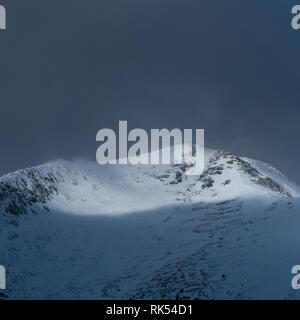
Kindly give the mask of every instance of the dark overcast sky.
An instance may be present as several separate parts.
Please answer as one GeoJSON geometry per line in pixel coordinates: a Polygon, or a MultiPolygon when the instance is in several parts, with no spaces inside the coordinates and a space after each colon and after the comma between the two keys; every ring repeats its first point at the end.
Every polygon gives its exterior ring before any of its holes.
{"type": "Polygon", "coordinates": [[[274,1],[264,0],[80,0],[0,0],[7,8],[8,30],[0,33],[0,173],[42,163],[59,157],[68,158],[79,156],[94,159],[97,146],[95,139],[97,130],[106,127],[116,128],[119,120],[129,120],[129,128],[204,128],[206,132],[206,146],[223,149],[271,163],[296,181],[300,182],[298,141],[300,136],[300,33],[291,29],[291,8],[298,1],[278,0],[274,1]]]}

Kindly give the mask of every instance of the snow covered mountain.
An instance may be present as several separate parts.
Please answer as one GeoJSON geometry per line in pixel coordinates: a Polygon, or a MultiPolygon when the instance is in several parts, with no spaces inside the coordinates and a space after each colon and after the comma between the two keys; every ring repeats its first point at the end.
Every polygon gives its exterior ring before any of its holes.
{"type": "Polygon", "coordinates": [[[8,174],[0,178],[0,264],[5,266],[7,271],[7,290],[0,293],[4,299],[123,299],[224,299],[299,298],[299,293],[291,288],[291,267],[300,263],[299,248],[300,232],[300,187],[269,165],[252,159],[237,157],[229,152],[205,150],[205,170],[201,176],[186,176],[187,165],[124,165],[100,166],[92,162],[80,160],[70,162],[62,160],[8,174]]]}

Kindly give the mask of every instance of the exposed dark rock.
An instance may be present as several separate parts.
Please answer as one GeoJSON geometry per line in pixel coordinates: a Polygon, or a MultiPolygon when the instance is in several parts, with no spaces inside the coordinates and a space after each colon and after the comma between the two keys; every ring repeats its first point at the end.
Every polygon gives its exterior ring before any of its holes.
{"type": "Polygon", "coordinates": [[[208,176],[204,178],[200,181],[202,182],[203,182],[203,183],[201,187],[202,187],[202,189],[210,188],[212,187],[214,183],[214,179],[212,179],[212,178],[208,176]]]}
{"type": "Polygon", "coordinates": [[[177,184],[182,182],[183,177],[181,172],[177,171],[176,173],[175,180],[171,181],[170,184],[177,184]]]}
{"type": "Polygon", "coordinates": [[[222,183],[223,185],[227,185],[231,183],[231,180],[229,179],[222,183]]]}
{"type": "Polygon", "coordinates": [[[53,195],[58,194],[56,183],[58,183],[62,177],[51,169],[44,175],[35,168],[30,169],[25,169],[20,171],[20,175],[11,181],[0,182],[0,205],[7,214],[18,215],[25,214],[32,211],[30,209],[32,205],[37,203],[44,204],[51,199],[53,195]]]}

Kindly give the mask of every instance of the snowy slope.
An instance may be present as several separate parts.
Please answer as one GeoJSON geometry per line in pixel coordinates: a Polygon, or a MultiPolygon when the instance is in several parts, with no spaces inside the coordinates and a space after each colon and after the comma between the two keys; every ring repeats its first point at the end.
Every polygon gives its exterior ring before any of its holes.
{"type": "Polygon", "coordinates": [[[290,287],[292,265],[300,264],[298,245],[300,236],[299,187],[269,165],[247,158],[240,158],[223,151],[205,150],[205,170],[201,176],[186,176],[187,165],[140,165],[100,166],[92,162],[80,160],[71,162],[62,160],[8,174],[0,178],[0,263],[8,269],[6,298],[39,299],[92,299],[165,298],[174,299],[201,298],[208,299],[299,298],[299,294],[290,287]]]}

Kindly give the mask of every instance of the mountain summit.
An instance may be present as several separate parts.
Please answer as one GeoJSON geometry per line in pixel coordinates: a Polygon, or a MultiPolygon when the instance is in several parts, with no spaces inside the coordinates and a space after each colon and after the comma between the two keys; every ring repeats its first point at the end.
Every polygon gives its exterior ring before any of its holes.
{"type": "Polygon", "coordinates": [[[10,214],[17,215],[52,209],[57,209],[81,214],[100,214],[123,213],[142,210],[147,210],[180,202],[197,202],[201,201],[210,202],[233,199],[237,197],[249,197],[272,194],[284,197],[296,197],[300,195],[300,190],[298,186],[268,164],[246,158],[239,158],[228,152],[207,150],[205,154],[205,169],[200,176],[189,176],[184,174],[190,165],[185,164],[179,165],[114,165],[100,166],[91,162],[81,160],[72,162],[62,160],[31,168],[17,171],[0,178],[0,204],[2,211],[10,214]]]}

